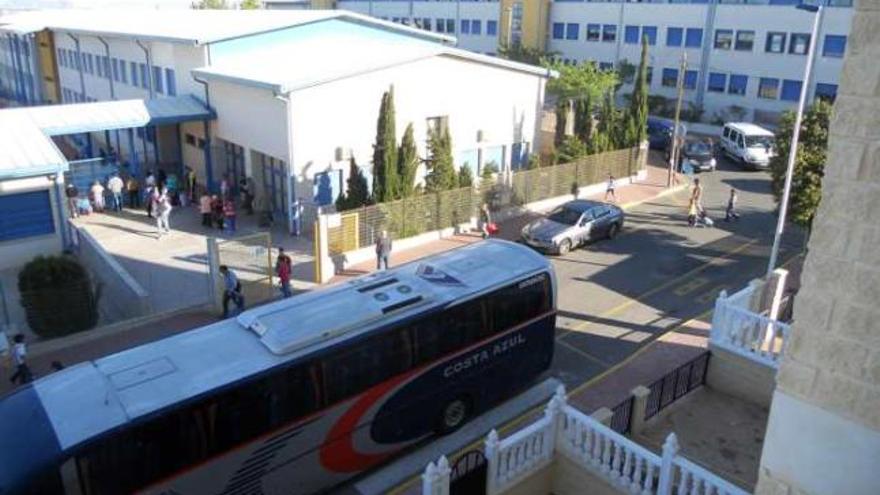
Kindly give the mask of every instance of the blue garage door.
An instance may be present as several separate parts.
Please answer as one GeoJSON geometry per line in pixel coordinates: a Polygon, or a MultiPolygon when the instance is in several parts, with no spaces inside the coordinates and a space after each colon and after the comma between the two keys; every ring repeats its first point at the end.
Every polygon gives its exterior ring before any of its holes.
{"type": "Polygon", "coordinates": [[[0,196],[0,241],[6,241],[34,236],[50,234],[55,232],[54,222],[48,190],[0,196]]]}

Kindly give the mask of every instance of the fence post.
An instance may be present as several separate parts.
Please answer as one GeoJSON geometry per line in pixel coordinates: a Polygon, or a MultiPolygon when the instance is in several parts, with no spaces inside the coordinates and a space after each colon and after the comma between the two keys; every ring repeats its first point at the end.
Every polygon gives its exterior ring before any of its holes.
{"type": "Polygon", "coordinates": [[[439,479],[438,485],[436,488],[436,495],[449,495],[450,489],[450,476],[451,470],[445,455],[440,457],[437,463],[437,475],[439,479]]]}
{"type": "Polygon", "coordinates": [[[674,482],[674,466],[673,461],[677,454],[679,449],[679,445],[675,433],[670,433],[667,437],[662,448],[662,456],[659,476],[658,489],[656,495],[671,495],[674,482]]]}
{"type": "Polygon", "coordinates": [[[640,385],[632,389],[631,393],[633,397],[633,404],[630,419],[630,434],[633,436],[640,434],[645,425],[645,418],[648,398],[650,395],[650,389],[642,385],[640,385]]]}
{"type": "Polygon", "coordinates": [[[328,282],[335,274],[334,263],[329,255],[328,222],[328,216],[319,212],[316,224],[317,229],[316,236],[316,247],[317,251],[314,255],[318,261],[317,265],[316,282],[323,284],[328,282]]]}
{"type": "Polygon", "coordinates": [[[564,408],[567,404],[565,386],[561,384],[557,387],[556,391],[545,409],[545,417],[549,422],[549,429],[544,446],[545,452],[545,456],[552,457],[556,447],[557,438],[561,434],[562,418],[562,413],[564,408]]]}
{"type": "Polygon", "coordinates": [[[722,322],[725,317],[724,310],[728,296],[727,291],[723,289],[716,298],[712,319],[710,331],[710,341],[717,343],[722,341],[721,328],[722,322]]]}
{"type": "Polygon", "coordinates": [[[437,470],[435,465],[432,460],[426,467],[422,475],[422,495],[432,495],[434,492],[434,488],[437,476],[437,470]]]}
{"type": "Polygon", "coordinates": [[[496,430],[492,429],[487,436],[484,448],[487,466],[486,491],[486,495],[495,495],[498,485],[497,481],[499,453],[499,439],[496,430]]]}
{"type": "Polygon", "coordinates": [[[222,279],[219,272],[220,260],[218,243],[216,238],[208,236],[207,240],[208,272],[212,303],[218,311],[222,309],[222,279]]]}

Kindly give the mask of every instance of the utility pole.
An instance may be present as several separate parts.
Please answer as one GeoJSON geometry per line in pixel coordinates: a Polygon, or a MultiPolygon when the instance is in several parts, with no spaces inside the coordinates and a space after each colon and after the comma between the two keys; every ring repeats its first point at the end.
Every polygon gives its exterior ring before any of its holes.
{"type": "Polygon", "coordinates": [[[677,157],[679,150],[679,138],[678,132],[680,125],[680,113],[683,97],[685,73],[687,68],[687,59],[686,52],[683,52],[677,82],[677,99],[675,112],[674,127],[672,137],[669,164],[668,170],[667,187],[671,187],[673,182],[674,170],[674,166],[677,161],[677,157]]]}
{"type": "Polygon", "coordinates": [[[513,8],[509,6],[506,10],[508,15],[507,22],[506,44],[508,51],[511,47],[512,37],[512,30],[513,8]]]}

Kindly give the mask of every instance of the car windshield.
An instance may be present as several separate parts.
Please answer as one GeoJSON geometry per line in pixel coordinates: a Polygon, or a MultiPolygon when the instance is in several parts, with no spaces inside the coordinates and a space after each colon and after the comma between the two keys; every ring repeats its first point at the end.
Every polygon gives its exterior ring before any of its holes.
{"type": "Polygon", "coordinates": [[[693,142],[687,144],[685,148],[685,153],[692,155],[710,154],[712,150],[711,146],[707,143],[703,142],[693,142]]]}
{"type": "Polygon", "coordinates": [[[551,213],[548,217],[551,221],[567,225],[575,225],[581,217],[581,213],[577,211],[564,207],[559,207],[551,213]]]}
{"type": "Polygon", "coordinates": [[[746,146],[749,148],[755,148],[759,147],[766,148],[772,148],[774,145],[774,137],[770,136],[746,136],[745,138],[746,146]]]}

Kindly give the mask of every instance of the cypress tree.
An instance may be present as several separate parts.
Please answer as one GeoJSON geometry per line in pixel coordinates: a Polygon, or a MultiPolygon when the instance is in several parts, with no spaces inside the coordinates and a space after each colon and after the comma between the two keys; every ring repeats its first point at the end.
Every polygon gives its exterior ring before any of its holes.
{"type": "Polygon", "coordinates": [[[648,56],[648,48],[647,37],[643,37],[642,42],[641,57],[639,67],[637,72],[633,91],[630,103],[629,117],[636,128],[635,142],[631,145],[636,145],[644,141],[647,137],[648,97],[647,72],[648,56]]]}
{"type": "Polygon", "coordinates": [[[367,181],[365,176],[353,157],[350,160],[349,176],[346,182],[347,186],[346,192],[338,197],[336,204],[337,210],[341,211],[356,208],[367,205],[370,203],[367,181]]]}
{"type": "Polygon", "coordinates": [[[407,127],[403,136],[397,158],[398,158],[397,172],[399,180],[399,187],[398,192],[400,198],[410,197],[413,194],[415,186],[415,178],[419,163],[419,159],[415,140],[413,125],[410,123],[407,127]]]}
{"type": "Polygon", "coordinates": [[[469,187],[473,186],[473,174],[471,168],[467,165],[462,165],[459,172],[458,177],[458,185],[460,188],[469,187]]]}
{"type": "Polygon", "coordinates": [[[425,179],[427,192],[437,192],[455,188],[457,184],[456,173],[453,163],[451,148],[451,139],[448,129],[433,129],[429,131],[428,152],[429,156],[428,161],[428,173],[425,179]]]}
{"type": "Polygon", "coordinates": [[[564,140],[566,133],[567,121],[569,109],[569,100],[561,98],[557,101],[555,114],[556,114],[555,142],[556,146],[561,145],[564,140]]]}
{"type": "Polygon", "coordinates": [[[395,124],[395,115],[393,95],[393,86],[383,94],[377,125],[376,141],[374,145],[373,164],[373,195],[376,202],[384,202],[398,198],[397,155],[397,150],[395,124]]]}

